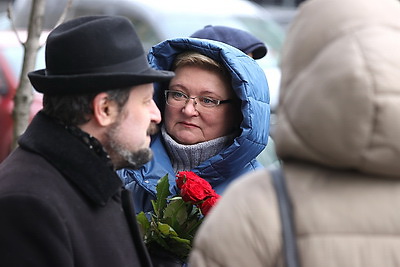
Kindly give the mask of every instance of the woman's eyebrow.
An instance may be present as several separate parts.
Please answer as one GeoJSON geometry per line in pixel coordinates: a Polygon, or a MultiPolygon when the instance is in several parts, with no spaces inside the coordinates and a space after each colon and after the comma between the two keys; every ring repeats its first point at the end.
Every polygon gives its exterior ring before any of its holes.
{"type": "Polygon", "coordinates": [[[169,88],[176,89],[183,89],[184,91],[188,91],[188,90],[184,85],[180,84],[176,84],[172,85],[169,85],[169,88]]]}
{"type": "MultiPolygon", "coordinates": [[[[178,90],[179,90],[189,95],[190,94],[189,92],[190,90],[185,86],[181,84],[174,84],[169,86],[169,89],[178,90]]],[[[205,90],[200,92],[199,96],[210,95],[217,98],[222,98],[222,96],[218,94],[218,93],[214,91],[205,90]]]]}

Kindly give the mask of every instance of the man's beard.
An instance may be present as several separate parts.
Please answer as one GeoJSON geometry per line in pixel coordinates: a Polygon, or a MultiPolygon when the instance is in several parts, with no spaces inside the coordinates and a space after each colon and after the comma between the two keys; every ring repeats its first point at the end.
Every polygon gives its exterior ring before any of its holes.
{"type": "Polygon", "coordinates": [[[115,164],[115,169],[129,168],[134,169],[138,169],[148,162],[153,158],[153,154],[150,148],[144,148],[137,151],[130,151],[121,146],[117,143],[113,141],[111,141],[110,146],[114,151],[122,160],[118,161],[119,163],[120,164],[115,164]]]}
{"type": "MultiPolygon", "coordinates": [[[[124,168],[138,169],[148,162],[153,158],[153,154],[151,148],[142,148],[136,151],[131,151],[133,150],[127,148],[126,145],[122,144],[118,138],[118,133],[120,126],[118,121],[110,129],[106,134],[108,141],[107,150],[111,157],[116,170],[124,168]]],[[[147,132],[148,136],[149,135],[157,133],[158,129],[156,124],[152,123],[149,128],[147,132]]]]}

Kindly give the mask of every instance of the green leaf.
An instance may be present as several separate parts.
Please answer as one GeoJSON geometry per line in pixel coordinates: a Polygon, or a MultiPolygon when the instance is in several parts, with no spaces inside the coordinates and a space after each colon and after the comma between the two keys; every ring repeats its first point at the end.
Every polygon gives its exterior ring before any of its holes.
{"type": "Polygon", "coordinates": [[[156,192],[157,190],[156,196],[157,200],[152,201],[153,208],[156,215],[156,216],[161,217],[163,216],[163,211],[167,204],[167,199],[171,192],[169,191],[169,187],[168,174],[165,175],[165,176],[160,179],[159,180],[156,187],[156,192]]]}
{"type": "Polygon", "coordinates": [[[143,237],[149,230],[150,228],[150,223],[146,216],[144,212],[142,210],[136,217],[137,222],[138,222],[139,227],[141,231],[143,237]]]}
{"type": "Polygon", "coordinates": [[[182,243],[183,247],[185,247],[189,249],[191,248],[191,241],[187,239],[181,238],[177,236],[172,236],[171,238],[178,242],[178,243],[182,243]]]}
{"type": "Polygon", "coordinates": [[[171,240],[169,250],[179,257],[183,259],[187,259],[188,256],[192,247],[191,245],[191,241],[190,240],[178,237],[171,237],[171,240]]]}
{"type": "Polygon", "coordinates": [[[177,236],[177,234],[173,228],[171,227],[170,226],[170,225],[158,222],[158,229],[161,233],[163,235],[167,237],[167,236],[169,237],[173,236],[177,236]]]}
{"type": "Polygon", "coordinates": [[[171,201],[170,202],[167,206],[164,211],[164,218],[169,218],[173,219],[173,224],[184,224],[187,219],[187,205],[192,205],[185,202],[180,198],[176,198],[175,200],[171,201]]]}
{"type": "Polygon", "coordinates": [[[184,231],[187,238],[193,238],[202,222],[202,219],[200,219],[196,218],[198,219],[193,219],[188,222],[185,226],[185,229],[182,231],[184,231]]]}

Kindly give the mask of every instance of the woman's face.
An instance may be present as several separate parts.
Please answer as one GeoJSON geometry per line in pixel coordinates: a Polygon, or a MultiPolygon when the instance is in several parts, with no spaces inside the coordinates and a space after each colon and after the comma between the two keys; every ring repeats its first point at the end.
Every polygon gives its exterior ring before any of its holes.
{"type": "MultiPolygon", "coordinates": [[[[238,127],[240,119],[240,111],[237,106],[232,103],[224,103],[214,107],[205,107],[200,104],[198,98],[189,100],[186,105],[179,107],[173,106],[166,104],[164,117],[166,130],[173,139],[178,143],[188,145],[211,140],[223,136],[230,134],[238,127]]],[[[175,69],[175,77],[170,81],[169,90],[179,91],[190,97],[204,96],[218,100],[233,100],[235,96],[227,81],[225,81],[220,73],[195,66],[183,66],[175,69]]]]}

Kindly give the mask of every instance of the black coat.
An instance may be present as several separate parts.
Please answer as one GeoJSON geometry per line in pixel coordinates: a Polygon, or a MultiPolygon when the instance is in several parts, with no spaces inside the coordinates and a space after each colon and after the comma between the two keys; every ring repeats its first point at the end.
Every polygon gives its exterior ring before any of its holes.
{"type": "Polygon", "coordinates": [[[39,113],[34,119],[20,140],[20,145],[0,166],[0,265],[10,267],[14,266],[69,267],[151,266],[148,255],[139,235],[128,191],[123,189],[120,180],[113,170],[83,142],[43,114],[39,113]]]}

